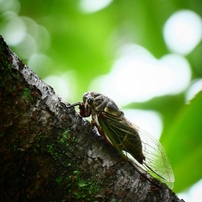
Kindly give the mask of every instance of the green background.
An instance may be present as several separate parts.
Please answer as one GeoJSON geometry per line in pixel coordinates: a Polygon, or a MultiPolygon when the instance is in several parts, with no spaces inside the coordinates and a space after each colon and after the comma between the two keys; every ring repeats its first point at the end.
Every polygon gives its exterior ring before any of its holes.
{"type": "MultiPolygon", "coordinates": [[[[153,54],[156,58],[160,58],[164,55],[170,53],[163,39],[162,30],[164,24],[171,14],[181,9],[190,9],[202,17],[202,0],[115,0],[105,8],[99,11],[91,13],[83,13],[79,7],[79,0],[42,0],[37,0],[33,1],[25,0],[2,0],[0,3],[0,30],[2,33],[7,22],[8,11],[23,19],[28,28],[27,31],[34,39],[37,44],[37,52],[43,54],[49,58],[42,63],[38,62],[38,68],[33,69],[42,79],[49,75],[56,75],[60,73],[73,70],[74,80],[70,86],[75,102],[81,100],[82,94],[88,90],[89,85],[94,78],[110,72],[113,63],[117,56],[115,51],[125,39],[130,39],[130,42],[143,46],[153,54]],[[37,31],[32,24],[40,26],[41,33],[37,31]]],[[[162,119],[164,126],[161,141],[165,149],[175,174],[175,179],[174,191],[179,192],[185,190],[199,180],[202,176],[202,93],[199,93],[189,104],[185,104],[185,91],[176,95],[168,95],[154,98],[146,102],[135,102],[131,101],[131,104],[125,107],[158,111],[162,115],[162,119]]],[[[202,77],[202,43],[200,42],[192,52],[185,57],[190,62],[192,73],[192,80],[202,77]]],[[[31,53],[23,51],[26,49],[32,51],[32,45],[26,45],[31,42],[27,39],[27,43],[21,43],[10,46],[25,63],[28,63],[31,53]]],[[[72,102],[70,90],[70,97],[67,101],[72,102]]]]}

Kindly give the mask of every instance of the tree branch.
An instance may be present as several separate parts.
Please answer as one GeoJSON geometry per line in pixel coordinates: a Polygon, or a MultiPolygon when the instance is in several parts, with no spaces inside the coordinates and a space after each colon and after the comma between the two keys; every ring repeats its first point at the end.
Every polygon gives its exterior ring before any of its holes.
{"type": "Polygon", "coordinates": [[[176,195],[168,188],[160,183],[153,183],[149,181],[137,172],[129,163],[124,161],[114,149],[104,142],[95,128],[90,132],[90,123],[77,114],[73,108],[67,108],[68,104],[64,102],[57,96],[52,88],[44,83],[40,78],[27,67],[23,63],[7,46],[2,37],[0,37],[0,115],[0,152],[1,156],[0,165],[0,201],[165,201],[184,201],[178,199],[176,195]]]}

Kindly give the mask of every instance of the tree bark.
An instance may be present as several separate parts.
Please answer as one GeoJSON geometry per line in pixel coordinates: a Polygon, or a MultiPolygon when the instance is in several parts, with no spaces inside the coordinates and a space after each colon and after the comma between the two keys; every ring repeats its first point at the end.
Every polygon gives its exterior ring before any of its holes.
{"type": "Polygon", "coordinates": [[[57,96],[52,88],[46,84],[15,55],[8,47],[0,35],[0,145],[0,201],[105,201],[170,201],[174,202],[181,201],[168,187],[159,183],[153,183],[140,174],[127,162],[125,162],[115,150],[105,143],[95,128],[91,130],[90,123],[75,112],[74,108],[67,108],[68,104],[63,101],[57,96]]]}

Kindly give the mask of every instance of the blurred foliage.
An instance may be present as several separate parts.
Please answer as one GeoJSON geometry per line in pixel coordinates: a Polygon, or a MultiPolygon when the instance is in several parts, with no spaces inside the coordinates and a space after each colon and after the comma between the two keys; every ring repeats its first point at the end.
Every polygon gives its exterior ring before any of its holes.
{"type": "Polygon", "coordinates": [[[202,129],[201,131],[202,125],[202,91],[197,94],[195,98],[193,98],[189,104],[181,107],[175,111],[176,115],[173,118],[170,129],[166,131],[164,129],[164,134],[162,137],[165,146],[170,145],[166,149],[167,154],[172,157],[171,161],[175,174],[176,179],[175,186],[175,191],[181,191],[181,187],[188,187],[197,181],[201,178],[201,170],[202,166],[201,162],[202,148],[202,129]]]}
{"type": "MultiPolygon", "coordinates": [[[[83,13],[79,7],[79,0],[70,0],[62,1],[50,0],[46,1],[36,0],[34,2],[27,0],[16,0],[15,5],[18,1],[18,7],[14,7],[10,7],[10,11],[18,13],[16,15],[27,17],[33,20],[39,25],[44,27],[49,32],[50,42],[48,48],[43,47],[43,41],[47,40],[47,36],[35,42],[42,46],[37,52],[44,54],[51,59],[51,63],[44,64],[34,70],[42,79],[48,75],[73,70],[75,75],[75,80],[71,87],[75,95],[75,101],[80,100],[82,94],[88,90],[88,86],[94,78],[110,72],[111,67],[117,56],[117,50],[122,44],[129,43],[133,43],[141,45],[151,52],[156,58],[160,58],[169,52],[165,44],[162,33],[162,29],[166,21],[172,13],[180,9],[189,9],[202,16],[202,1],[200,0],[137,0],[115,0],[105,8],[99,11],[92,13],[83,13]]],[[[131,103],[130,107],[141,109],[157,110],[161,115],[164,125],[163,135],[161,139],[172,165],[176,179],[174,191],[181,191],[196,182],[202,177],[201,172],[202,166],[200,158],[202,155],[202,109],[201,105],[202,101],[202,94],[200,94],[188,105],[185,104],[185,92],[177,95],[169,95],[155,98],[143,103],[131,103]]],[[[186,56],[191,65],[192,71],[192,79],[202,77],[202,62],[201,58],[202,46],[201,42],[190,54],[186,56]]],[[[29,58],[21,54],[22,44],[10,47],[27,63],[29,58]]],[[[0,18],[0,29],[5,19],[5,10],[0,9],[1,13],[0,18]]],[[[7,0],[12,3],[14,0],[7,0]]]]}

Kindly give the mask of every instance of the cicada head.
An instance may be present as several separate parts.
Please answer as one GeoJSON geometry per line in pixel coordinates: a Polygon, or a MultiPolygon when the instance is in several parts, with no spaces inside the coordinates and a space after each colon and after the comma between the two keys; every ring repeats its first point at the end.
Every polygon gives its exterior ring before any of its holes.
{"type": "Polygon", "coordinates": [[[102,94],[96,93],[91,91],[89,92],[84,93],[83,97],[83,101],[85,108],[89,107],[90,108],[93,110],[102,103],[104,99],[102,94]]]}
{"type": "Polygon", "coordinates": [[[81,103],[79,106],[80,111],[80,115],[83,117],[89,117],[90,116],[92,112],[91,108],[87,105],[84,104],[86,103],[81,103]]]}
{"type": "Polygon", "coordinates": [[[80,115],[84,117],[89,117],[92,113],[92,107],[94,100],[93,94],[92,96],[89,92],[85,93],[84,93],[83,97],[83,101],[84,102],[80,103],[79,107],[80,111],[80,115]]]}

